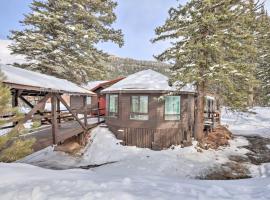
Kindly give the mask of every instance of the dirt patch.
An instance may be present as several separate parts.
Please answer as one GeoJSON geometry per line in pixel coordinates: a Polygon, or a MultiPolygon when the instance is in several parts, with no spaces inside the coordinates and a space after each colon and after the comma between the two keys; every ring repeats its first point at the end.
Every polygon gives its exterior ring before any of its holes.
{"type": "Polygon", "coordinates": [[[220,166],[210,169],[208,173],[205,175],[197,178],[204,180],[229,180],[242,179],[251,178],[249,170],[243,165],[236,162],[228,162],[224,164],[223,164],[220,166]]]}
{"type": "Polygon", "coordinates": [[[83,147],[84,146],[82,146],[77,142],[73,141],[69,140],[71,141],[68,141],[62,144],[55,147],[54,149],[55,151],[59,151],[67,153],[74,155],[78,153],[83,147]]]}
{"type": "Polygon", "coordinates": [[[215,149],[215,150],[222,146],[228,146],[229,144],[229,140],[233,138],[233,136],[231,132],[225,127],[221,125],[214,129],[214,131],[209,133],[203,140],[198,143],[198,147],[199,147],[206,150],[211,149],[215,149]]]}
{"type": "Polygon", "coordinates": [[[249,141],[249,145],[243,147],[250,150],[250,153],[246,154],[248,157],[251,163],[255,165],[259,165],[265,163],[269,163],[270,161],[270,150],[268,146],[270,145],[270,138],[265,138],[258,136],[246,136],[247,140],[249,141]]]}
{"type": "Polygon", "coordinates": [[[208,180],[225,180],[240,179],[251,178],[250,172],[247,166],[251,164],[258,165],[265,163],[269,163],[270,161],[270,151],[269,147],[270,143],[270,139],[269,138],[265,138],[258,136],[243,136],[249,141],[249,145],[242,147],[248,149],[250,152],[245,155],[233,155],[229,156],[229,160],[232,162],[228,162],[219,166],[214,167],[208,171],[209,172],[205,175],[198,177],[199,179],[208,180]]]}

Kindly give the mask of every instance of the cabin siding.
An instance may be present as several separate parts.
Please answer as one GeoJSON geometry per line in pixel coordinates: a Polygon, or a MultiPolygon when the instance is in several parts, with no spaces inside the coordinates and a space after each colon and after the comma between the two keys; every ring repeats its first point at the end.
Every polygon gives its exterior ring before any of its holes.
{"type": "Polygon", "coordinates": [[[78,114],[83,114],[84,112],[84,101],[88,98],[90,97],[91,99],[91,104],[86,106],[88,110],[88,114],[92,113],[93,115],[93,112],[97,112],[97,110],[92,110],[98,108],[98,101],[97,96],[91,96],[93,97],[88,96],[89,97],[83,96],[79,96],[75,95],[77,96],[70,96],[70,105],[71,109],[75,111],[78,114]]]}
{"type": "MultiPolygon", "coordinates": [[[[181,101],[180,120],[171,121],[165,120],[164,114],[165,112],[165,106],[164,101],[158,99],[163,95],[161,94],[151,94],[139,93],[133,94],[123,93],[119,95],[118,117],[106,117],[106,122],[110,130],[115,134],[118,139],[122,140],[124,145],[132,146],[136,146],[146,148],[151,148],[157,150],[165,148],[168,148],[173,145],[178,145],[183,144],[187,146],[191,144],[191,139],[193,134],[194,118],[194,95],[188,94],[181,94],[181,101]],[[148,108],[149,120],[144,121],[140,120],[134,120],[130,119],[131,105],[131,95],[141,96],[140,95],[148,96],[148,108]]],[[[105,115],[108,116],[108,111],[105,115]]]]}

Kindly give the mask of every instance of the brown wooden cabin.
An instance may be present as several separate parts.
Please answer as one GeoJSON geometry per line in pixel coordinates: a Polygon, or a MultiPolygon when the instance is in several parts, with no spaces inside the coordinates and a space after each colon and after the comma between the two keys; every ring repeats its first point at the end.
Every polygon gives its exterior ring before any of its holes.
{"type": "Polygon", "coordinates": [[[176,93],[174,89],[168,85],[168,77],[152,70],[144,70],[129,76],[115,84],[103,90],[101,94],[106,94],[107,103],[106,118],[106,123],[111,131],[115,134],[118,139],[122,140],[124,145],[143,147],[157,150],[169,147],[173,145],[178,145],[182,144],[186,146],[191,145],[192,137],[193,137],[195,98],[195,91],[193,87],[189,86],[182,88],[180,92],[176,93]]]}
{"type": "Polygon", "coordinates": [[[98,110],[91,112],[95,115],[99,114],[100,116],[104,116],[106,113],[106,95],[101,93],[102,90],[107,88],[125,78],[123,77],[121,77],[116,79],[103,81],[94,81],[90,82],[84,87],[98,95],[94,97],[93,96],[91,101],[93,106],[94,107],[98,107],[98,110]]]}
{"type": "MultiPolygon", "coordinates": [[[[87,98],[96,96],[94,93],[79,86],[69,81],[31,71],[11,66],[4,65],[0,65],[0,68],[5,77],[3,83],[10,88],[12,95],[12,106],[17,107],[20,102],[29,107],[30,111],[25,114],[24,118],[15,123],[9,127],[1,127],[1,129],[10,128],[24,124],[29,120],[39,120],[43,123],[50,124],[51,128],[40,132],[45,136],[44,140],[47,139],[47,136],[52,138],[52,144],[57,144],[71,137],[87,132],[89,127],[87,111],[88,112],[87,98]],[[63,95],[82,100],[78,103],[79,107],[70,107],[70,103],[66,101],[67,98],[63,98],[63,95]],[[73,120],[70,122],[64,120],[65,114],[70,114],[73,120]],[[45,104],[50,102],[51,107],[48,111],[44,111],[45,104]],[[80,109],[80,113],[84,113],[84,117],[81,120],[77,115],[78,109],[80,109]],[[61,104],[67,109],[63,114],[60,109],[61,104]]],[[[45,144],[50,144],[50,141],[45,144]]]]}

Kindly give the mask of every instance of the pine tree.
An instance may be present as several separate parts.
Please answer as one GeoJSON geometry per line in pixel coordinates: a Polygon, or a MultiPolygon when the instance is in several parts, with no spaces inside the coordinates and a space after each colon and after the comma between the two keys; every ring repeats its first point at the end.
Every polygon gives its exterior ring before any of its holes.
{"type": "Polygon", "coordinates": [[[198,94],[195,124],[195,135],[199,141],[203,137],[204,115],[204,97],[206,92],[213,89],[229,105],[235,107],[243,107],[247,101],[249,83],[253,78],[252,67],[246,59],[246,53],[254,51],[251,44],[254,38],[243,24],[249,15],[244,14],[247,12],[247,1],[243,0],[192,0],[182,6],[170,9],[169,16],[164,25],[156,29],[157,37],[152,41],[168,40],[172,41],[172,46],[156,57],[160,60],[172,62],[174,66],[171,70],[171,77],[172,81],[180,80],[183,84],[192,83],[196,85],[198,94]]]}
{"type": "MultiPolygon", "coordinates": [[[[23,130],[23,127],[18,127],[15,129],[13,129],[7,132],[6,134],[0,135],[0,162],[11,162],[30,154],[32,151],[32,146],[35,141],[32,139],[24,140],[19,138],[19,137],[23,130]]],[[[9,88],[6,87],[2,82],[4,77],[2,73],[0,71],[0,117],[3,116],[7,115],[16,114],[12,117],[8,118],[0,118],[0,126],[6,126],[14,122],[14,121],[18,121],[21,117],[21,115],[20,114],[16,108],[12,108],[10,103],[11,101],[11,96],[9,88]]]]}
{"type": "Polygon", "coordinates": [[[257,78],[260,82],[260,84],[257,90],[257,100],[260,105],[270,105],[270,18],[264,8],[262,8],[260,14],[259,18],[258,16],[259,29],[260,35],[259,33],[258,42],[259,50],[258,57],[259,63],[256,71],[257,73],[257,78]]]}
{"type": "Polygon", "coordinates": [[[20,54],[25,56],[28,62],[23,64],[16,64],[17,66],[66,79],[79,83],[85,82],[91,79],[98,79],[106,76],[106,70],[103,63],[107,60],[107,54],[97,48],[97,43],[111,41],[121,46],[123,45],[123,37],[121,31],[110,27],[116,21],[116,16],[113,10],[118,4],[112,0],[34,0],[30,7],[32,11],[30,14],[25,15],[25,19],[21,22],[26,28],[21,31],[13,31],[10,37],[15,43],[9,47],[14,54],[20,54]]]}

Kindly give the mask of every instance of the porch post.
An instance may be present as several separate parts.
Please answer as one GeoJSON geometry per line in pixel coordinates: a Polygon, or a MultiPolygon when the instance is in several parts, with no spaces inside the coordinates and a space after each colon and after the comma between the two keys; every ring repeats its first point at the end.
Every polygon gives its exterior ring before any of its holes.
{"type": "Polygon", "coordinates": [[[57,144],[56,137],[58,133],[58,128],[57,113],[57,104],[56,95],[55,97],[52,93],[51,102],[51,107],[52,123],[52,132],[53,144],[57,144]]]}
{"type": "MultiPolygon", "coordinates": [[[[15,90],[13,94],[12,92],[12,106],[13,108],[18,107],[18,90],[15,90]]],[[[13,122],[13,126],[16,126],[18,123],[19,122],[13,122]]]]}
{"type": "Polygon", "coordinates": [[[58,122],[59,127],[60,126],[61,120],[61,114],[60,116],[61,111],[60,104],[60,100],[57,98],[56,97],[57,103],[57,110],[58,118],[57,116],[58,122]]]}
{"type": "Polygon", "coordinates": [[[84,124],[86,128],[88,124],[87,119],[87,96],[83,96],[83,104],[84,118],[84,124]]]}
{"type": "Polygon", "coordinates": [[[18,90],[15,90],[13,94],[12,95],[12,106],[13,108],[18,106],[18,90]]]}

